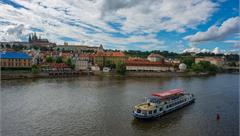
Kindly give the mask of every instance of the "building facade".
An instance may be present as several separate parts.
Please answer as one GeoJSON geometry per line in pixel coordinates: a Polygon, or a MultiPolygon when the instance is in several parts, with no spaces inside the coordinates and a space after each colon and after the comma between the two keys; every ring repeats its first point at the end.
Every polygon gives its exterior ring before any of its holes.
{"type": "Polygon", "coordinates": [[[129,60],[127,61],[126,62],[126,70],[129,71],[135,71],[152,72],[160,72],[175,71],[174,67],[173,65],[160,62],[151,62],[147,60],[129,60]]]}
{"type": "Polygon", "coordinates": [[[21,52],[0,52],[1,66],[1,68],[31,68],[32,64],[32,59],[28,54],[21,52]]]}
{"type": "Polygon", "coordinates": [[[94,59],[94,64],[96,64],[101,67],[108,65],[114,64],[116,65],[118,63],[125,63],[125,62],[127,58],[123,52],[97,52],[94,59]]]}
{"type": "Polygon", "coordinates": [[[224,59],[223,58],[215,57],[204,57],[202,58],[195,58],[195,63],[198,63],[202,61],[206,61],[210,62],[210,63],[215,65],[219,67],[220,67],[224,65],[224,59]]]}

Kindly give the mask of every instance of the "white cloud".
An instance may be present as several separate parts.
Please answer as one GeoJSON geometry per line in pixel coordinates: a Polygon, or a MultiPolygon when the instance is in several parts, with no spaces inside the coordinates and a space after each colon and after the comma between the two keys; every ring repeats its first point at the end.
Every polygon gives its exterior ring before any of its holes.
{"type": "Polygon", "coordinates": [[[209,41],[220,40],[226,38],[226,37],[239,32],[240,21],[240,17],[232,17],[222,23],[222,25],[218,27],[214,25],[209,28],[208,29],[206,32],[197,32],[196,34],[192,35],[191,35],[184,37],[185,40],[189,40],[191,42],[198,42],[209,41]]]}
{"type": "Polygon", "coordinates": [[[223,52],[218,48],[220,47],[215,47],[212,51],[212,53],[217,54],[221,54],[223,52]]]}
{"type": "Polygon", "coordinates": [[[226,52],[227,51],[221,50],[220,51],[219,47],[215,47],[212,51],[208,49],[204,49],[206,48],[202,49],[195,47],[191,47],[190,48],[186,48],[186,49],[182,51],[184,52],[188,52],[201,53],[201,52],[204,53],[210,53],[211,52],[215,54],[218,54],[226,52]]]}
{"type": "Polygon", "coordinates": [[[197,53],[201,52],[201,49],[196,47],[189,47],[191,48],[184,49],[183,52],[193,52],[197,53]]]}
{"type": "Polygon", "coordinates": [[[149,0],[145,1],[141,0],[60,0],[15,0],[13,1],[27,8],[14,8],[13,6],[0,3],[0,21],[4,21],[9,23],[1,24],[2,30],[0,30],[0,40],[22,40],[22,37],[29,33],[33,32],[32,28],[37,28],[43,31],[38,33],[47,38],[51,41],[60,43],[64,43],[63,37],[67,37],[77,39],[71,43],[88,44],[92,45],[107,44],[112,45],[114,44],[122,48],[138,42],[145,42],[145,48],[143,45],[139,46],[140,49],[147,48],[162,48],[165,46],[163,41],[157,39],[155,33],[159,31],[168,31],[185,32],[187,28],[194,29],[200,24],[207,22],[213,13],[217,10],[218,4],[209,0],[186,0],[182,1],[170,0],[149,0]],[[8,29],[20,26],[24,26],[24,30],[20,33],[6,35],[8,29]],[[108,25],[109,21],[114,23],[118,23],[122,26],[118,29],[115,29],[108,25]],[[114,35],[114,33],[125,35],[125,37],[120,38],[114,35]]]}

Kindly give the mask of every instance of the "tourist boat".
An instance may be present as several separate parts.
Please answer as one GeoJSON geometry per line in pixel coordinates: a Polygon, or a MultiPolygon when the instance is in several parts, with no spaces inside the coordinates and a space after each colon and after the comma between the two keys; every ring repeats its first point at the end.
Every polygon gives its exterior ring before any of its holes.
{"type": "Polygon", "coordinates": [[[194,102],[195,99],[193,94],[187,93],[182,89],[172,89],[174,90],[169,90],[156,93],[153,93],[152,96],[145,98],[145,102],[142,103],[135,106],[132,115],[133,113],[133,116],[139,119],[149,119],[159,117],[163,115],[173,111],[181,108],[194,102]]]}

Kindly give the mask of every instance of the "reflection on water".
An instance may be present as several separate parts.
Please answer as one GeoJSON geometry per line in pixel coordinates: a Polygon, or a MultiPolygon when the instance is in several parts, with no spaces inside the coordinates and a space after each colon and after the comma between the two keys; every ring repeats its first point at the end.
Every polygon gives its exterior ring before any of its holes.
{"type": "Polygon", "coordinates": [[[16,80],[2,81],[1,85],[2,121],[2,135],[5,136],[60,135],[88,135],[92,136],[96,135],[111,136],[126,135],[147,136],[155,135],[176,136],[174,135],[183,136],[201,135],[220,136],[238,136],[239,117],[238,119],[238,105],[239,101],[238,94],[238,84],[239,82],[238,75],[216,75],[218,76],[204,77],[178,78],[126,78],[94,77],[64,78],[52,79],[16,80]],[[185,88],[190,92],[195,94],[196,99],[195,103],[177,111],[169,114],[157,119],[149,121],[140,121],[133,118],[131,114],[133,106],[143,101],[144,97],[160,90],[170,89],[178,87],[185,88]],[[217,122],[215,116],[217,112],[220,113],[221,119],[217,122]]]}

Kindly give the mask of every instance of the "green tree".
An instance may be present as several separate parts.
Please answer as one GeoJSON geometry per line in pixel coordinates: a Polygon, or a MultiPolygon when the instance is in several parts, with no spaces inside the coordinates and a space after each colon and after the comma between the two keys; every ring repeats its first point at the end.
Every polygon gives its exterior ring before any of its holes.
{"type": "Polygon", "coordinates": [[[72,64],[72,61],[69,57],[65,63],[66,64],[69,66],[73,65],[72,64]]]}
{"type": "Polygon", "coordinates": [[[57,57],[56,59],[56,63],[62,63],[63,61],[62,62],[62,57],[57,57]]]}
{"type": "Polygon", "coordinates": [[[195,72],[203,72],[203,68],[202,65],[201,65],[198,63],[193,63],[191,67],[191,69],[195,72]]]}
{"type": "Polygon", "coordinates": [[[46,59],[47,64],[48,63],[52,63],[53,62],[53,58],[51,56],[47,56],[46,59]]]}
{"type": "Polygon", "coordinates": [[[125,75],[126,71],[126,65],[123,63],[119,62],[118,64],[117,62],[116,68],[116,72],[121,75],[125,75]]]}
{"type": "Polygon", "coordinates": [[[190,57],[187,57],[182,59],[182,63],[186,64],[187,66],[187,68],[191,68],[191,67],[194,62],[194,58],[190,57]]]}
{"type": "Polygon", "coordinates": [[[37,65],[32,65],[31,71],[33,71],[31,72],[35,74],[39,72],[39,69],[37,65]]]}
{"type": "Polygon", "coordinates": [[[191,67],[194,72],[205,72],[216,73],[218,71],[218,67],[216,65],[209,63],[211,62],[206,61],[202,61],[200,62],[196,64],[197,63],[192,64],[192,66],[191,67]]]}

